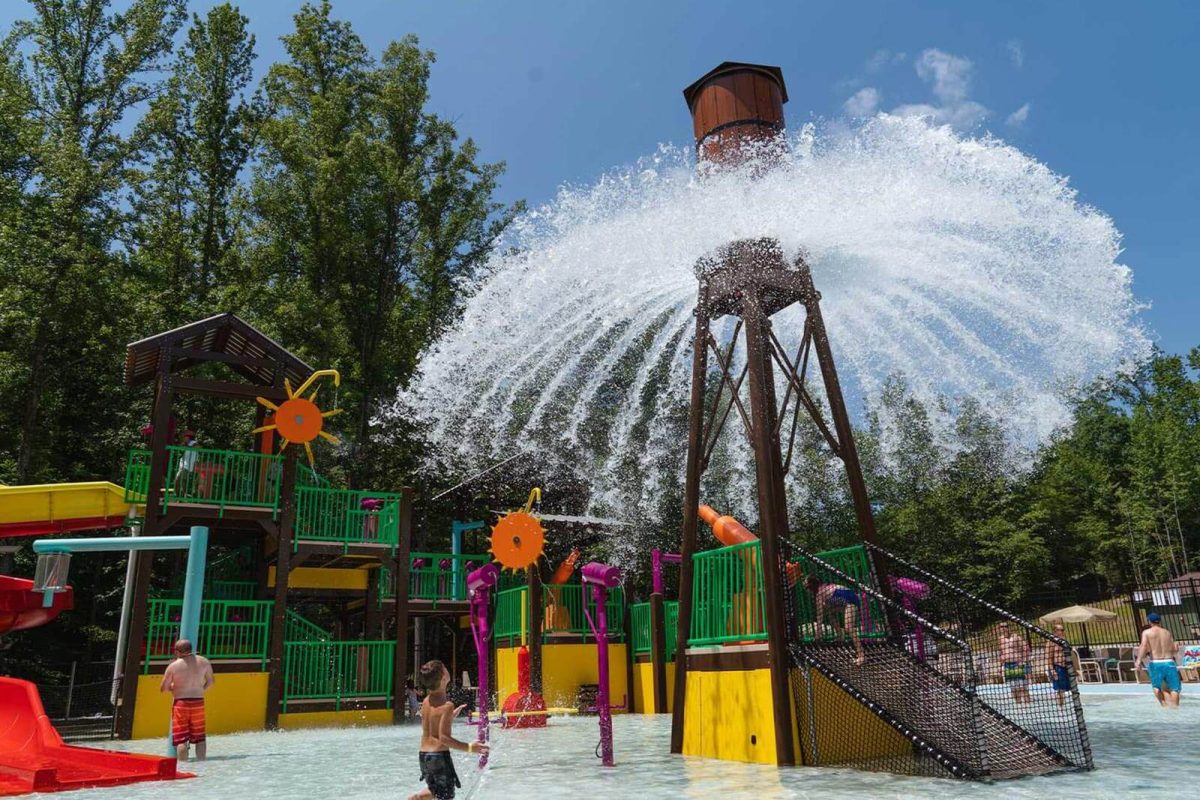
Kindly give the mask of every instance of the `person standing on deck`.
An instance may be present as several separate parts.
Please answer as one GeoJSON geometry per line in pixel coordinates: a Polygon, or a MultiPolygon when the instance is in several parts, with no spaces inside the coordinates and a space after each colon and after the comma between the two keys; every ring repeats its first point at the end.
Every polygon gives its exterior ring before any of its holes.
{"type": "Polygon", "coordinates": [[[196,760],[206,760],[206,734],[204,694],[215,682],[211,664],[206,658],[196,655],[189,640],[181,639],[175,643],[176,659],[166,667],[159,691],[170,691],[174,698],[172,710],[172,740],[179,761],[187,761],[190,742],[196,744],[196,760]]]}
{"type": "Polygon", "coordinates": [[[1180,703],[1181,679],[1177,664],[1178,647],[1170,631],[1161,626],[1161,616],[1156,612],[1151,612],[1146,616],[1150,626],[1143,631],[1140,644],[1135,655],[1134,664],[1135,671],[1141,668],[1142,663],[1149,655],[1148,671],[1151,687],[1158,702],[1164,707],[1178,707],[1180,703]]]}

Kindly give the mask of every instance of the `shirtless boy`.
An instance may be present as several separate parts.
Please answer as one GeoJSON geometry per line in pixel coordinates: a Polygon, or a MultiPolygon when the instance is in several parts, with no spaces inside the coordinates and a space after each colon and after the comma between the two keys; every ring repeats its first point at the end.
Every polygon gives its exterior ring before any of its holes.
{"type": "Polygon", "coordinates": [[[1171,632],[1161,626],[1161,616],[1156,612],[1151,612],[1146,616],[1150,626],[1143,632],[1140,644],[1135,657],[1134,666],[1135,670],[1140,669],[1143,661],[1149,657],[1148,670],[1149,678],[1155,697],[1163,707],[1179,707],[1180,701],[1181,679],[1176,662],[1178,649],[1171,632]]]}
{"type": "Polygon", "coordinates": [[[1013,700],[1018,704],[1029,703],[1031,699],[1028,687],[1028,678],[1031,649],[1025,638],[1011,629],[1009,623],[1003,621],[998,624],[998,641],[1004,681],[1010,688],[1013,700]]]}
{"type": "Polygon", "coordinates": [[[858,635],[858,623],[861,600],[859,594],[852,589],[833,583],[822,584],[819,578],[810,575],[805,582],[805,586],[812,595],[815,608],[815,630],[819,631],[825,620],[827,613],[832,613],[836,620],[840,610],[841,636],[848,633],[856,652],[855,664],[860,666],[865,663],[866,657],[858,635]]]}
{"type": "Polygon", "coordinates": [[[174,698],[172,712],[172,739],[179,761],[187,761],[190,742],[196,744],[196,760],[204,760],[206,756],[204,693],[214,684],[213,671],[209,660],[194,653],[191,642],[181,638],[175,645],[176,660],[172,661],[165,670],[159,691],[170,691],[174,698]]]}
{"type": "Polygon", "coordinates": [[[427,788],[410,796],[410,800],[424,800],[429,797],[438,800],[451,800],[460,785],[449,750],[454,749],[471,753],[487,754],[488,744],[481,742],[461,742],[451,735],[452,722],[467,706],[452,707],[445,692],[451,677],[441,661],[433,660],[420,667],[419,682],[428,693],[421,706],[422,737],[419,756],[422,780],[426,782],[427,788]]]}

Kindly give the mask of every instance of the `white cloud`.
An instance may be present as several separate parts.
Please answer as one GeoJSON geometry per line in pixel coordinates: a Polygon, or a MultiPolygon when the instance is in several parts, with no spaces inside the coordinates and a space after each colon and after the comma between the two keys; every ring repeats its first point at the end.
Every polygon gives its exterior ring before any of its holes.
{"type": "Polygon", "coordinates": [[[1022,69],[1024,62],[1024,54],[1022,45],[1019,40],[1011,40],[1006,43],[1007,51],[1012,62],[1017,69],[1022,69]]]}
{"type": "Polygon", "coordinates": [[[863,69],[868,74],[877,74],[887,67],[897,65],[902,63],[907,59],[907,54],[903,52],[893,52],[887,49],[879,49],[865,62],[863,69]]]}
{"type": "Polygon", "coordinates": [[[990,112],[985,106],[969,98],[973,63],[968,59],[931,48],[922,52],[915,63],[915,69],[919,77],[930,86],[938,104],[923,103],[900,105],[892,113],[903,116],[916,116],[927,117],[937,124],[947,124],[960,129],[968,129],[976,126],[989,116],[990,112]]]}
{"type": "Polygon", "coordinates": [[[1011,127],[1020,127],[1024,125],[1028,119],[1031,108],[1030,103],[1027,102],[1018,109],[1010,114],[1006,119],[1006,124],[1011,127]]]}
{"type": "Polygon", "coordinates": [[[843,104],[843,108],[846,114],[853,118],[858,118],[872,116],[878,108],[881,98],[880,92],[872,87],[867,87],[858,91],[843,104]]]}

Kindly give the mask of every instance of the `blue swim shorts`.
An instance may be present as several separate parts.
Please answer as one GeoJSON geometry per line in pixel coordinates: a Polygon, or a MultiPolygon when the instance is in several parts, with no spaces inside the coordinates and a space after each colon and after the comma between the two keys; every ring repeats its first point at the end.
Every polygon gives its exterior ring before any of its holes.
{"type": "Polygon", "coordinates": [[[856,606],[860,606],[861,602],[859,594],[850,589],[844,588],[840,588],[831,593],[831,598],[843,604],[847,604],[856,606]]]}
{"type": "Polygon", "coordinates": [[[1153,688],[1162,688],[1171,692],[1181,692],[1181,679],[1178,669],[1174,660],[1151,660],[1148,665],[1148,670],[1150,682],[1153,688]]]}
{"type": "Polygon", "coordinates": [[[1064,665],[1054,665],[1054,677],[1052,681],[1052,689],[1059,691],[1070,691],[1070,681],[1067,669],[1064,665]]]}

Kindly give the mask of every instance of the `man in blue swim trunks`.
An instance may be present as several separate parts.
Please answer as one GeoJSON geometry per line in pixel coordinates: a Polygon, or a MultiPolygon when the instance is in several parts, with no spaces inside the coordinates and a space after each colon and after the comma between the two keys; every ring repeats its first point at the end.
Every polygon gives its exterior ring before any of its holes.
{"type": "MultiPolygon", "coordinates": [[[[1046,649],[1051,675],[1051,684],[1057,695],[1057,702],[1060,707],[1064,705],[1066,695],[1071,689],[1070,676],[1068,670],[1069,649],[1052,644],[1047,644],[1046,649]]],[[[1061,623],[1056,623],[1053,628],[1053,632],[1056,637],[1065,641],[1065,626],[1061,623]]]]}
{"type": "Polygon", "coordinates": [[[1180,703],[1181,679],[1177,665],[1178,647],[1170,631],[1161,626],[1161,616],[1156,612],[1151,612],[1146,616],[1150,626],[1143,632],[1140,645],[1135,656],[1135,670],[1140,669],[1143,661],[1149,658],[1147,667],[1151,686],[1158,702],[1164,707],[1178,707],[1180,703]]]}
{"type": "Polygon", "coordinates": [[[841,623],[841,636],[848,633],[856,652],[856,664],[861,666],[867,660],[858,635],[859,610],[862,601],[858,593],[852,589],[833,583],[824,584],[815,576],[809,576],[804,584],[813,597],[815,609],[814,621],[817,632],[825,622],[827,613],[832,613],[835,620],[841,623]]]}

